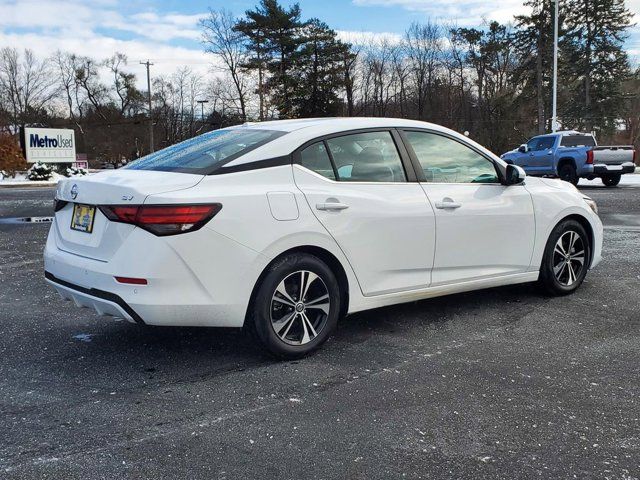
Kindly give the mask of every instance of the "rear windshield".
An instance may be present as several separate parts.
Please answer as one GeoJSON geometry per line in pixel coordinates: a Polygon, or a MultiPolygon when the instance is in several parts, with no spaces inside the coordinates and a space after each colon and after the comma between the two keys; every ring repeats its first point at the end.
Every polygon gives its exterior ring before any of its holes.
{"type": "Polygon", "coordinates": [[[587,147],[596,146],[595,141],[592,135],[571,135],[562,137],[561,146],[568,147],[589,146],[587,147]]]}
{"type": "Polygon", "coordinates": [[[226,163],[285,134],[287,132],[241,128],[226,129],[209,132],[166,148],[141,158],[129,164],[125,168],[129,169],[204,174],[210,173],[226,163]]]}

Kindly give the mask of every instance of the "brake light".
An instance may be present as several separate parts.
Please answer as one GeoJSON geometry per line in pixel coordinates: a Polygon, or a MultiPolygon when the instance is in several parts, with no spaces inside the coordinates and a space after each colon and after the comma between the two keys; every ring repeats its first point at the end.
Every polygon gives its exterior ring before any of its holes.
{"type": "Polygon", "coordinates": [[[586,164],[590,164],[590,165],[594,163],[594,155],[593,150],[588,150],[586,153],[587,157],[586,162],[586,164]]]}
{"type": "Polygon", "coordinates": [[[111,221],[136,225],[158,236],[163,236],[191,232],[199,229],[219,212],[223,206],[218,203],[213,204],[181,205],[141,205],[133,206],[127,205],[103,206],[99,207],[103,214],[111,221]]]}

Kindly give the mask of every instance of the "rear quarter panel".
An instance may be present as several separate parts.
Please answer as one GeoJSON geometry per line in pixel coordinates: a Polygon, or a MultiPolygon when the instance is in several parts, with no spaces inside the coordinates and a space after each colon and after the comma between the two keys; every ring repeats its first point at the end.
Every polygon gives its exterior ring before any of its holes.
{"type": "MultiPolygon", "coordinates": [[[[226,272],[230,272],[224,282],[234,284],[234,294],[239,301],[248,300],[255,284],[263,270],[277,257],[287,250],[302,246],[313,246],[322,248],[335,256],[343,266],[349,283],[350,297],[353,301],[362,295],[354,274],[346,258],[333,239],[315,217],[303,195],[294,184],[292,165],[207,176],[196,187],[164,195],[152,195],[147,198],[146,204],[179,203],[199,203],[218,202],[222,204],[222,210],[202,229],[212,231],[256,253],[251,260],[243,259],[248,265],[239,266],[235,269],[221,258],[225,252],[202,252],[199,262],[195,256],[190,263],[197,276],[202,279],[208,289],[219,288],[220,274],[215,263],[224,262],[226,272]],[[282,204],[283,199],[287,199],[287,205],[282,204]],[[284,211],[291,213],[283,216],[284,211]]],[[[194,251],[185,255],[194,256],[194,251]]]]}
{"type": "Polygon", "coordinates": [[[586,163],[587,156],[586,153],[592,147],[572,147],[570,148],[557,146],[554,155],[554,163],[556,172],[561,161],[568,159],[572,160],[575,165],[578,176],[589,174],[589,167],[586,163]]]}

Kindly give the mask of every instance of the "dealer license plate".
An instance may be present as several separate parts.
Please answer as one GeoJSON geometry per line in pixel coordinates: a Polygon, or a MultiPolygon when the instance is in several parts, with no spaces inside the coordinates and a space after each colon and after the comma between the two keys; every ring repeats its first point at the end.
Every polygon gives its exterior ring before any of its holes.
{"type": "Polygon", "coordinates": [[[95,211],[95,206],[79,204],[74,204],[73,213],[71,223],[71,229],[87,233],[92,233],[94,223],[95,211]]]}

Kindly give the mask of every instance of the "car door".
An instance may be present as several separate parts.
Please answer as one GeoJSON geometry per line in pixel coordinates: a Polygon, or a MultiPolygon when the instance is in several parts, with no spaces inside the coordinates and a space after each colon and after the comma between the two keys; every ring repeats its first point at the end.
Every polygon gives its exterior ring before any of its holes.
{"type": "Polygon", "coordinates": [[[529,269],[534,245],[535,227],[533,207],[531,196],[523,185],[504,186],[500,182],[500,177],[493,161],[471,145],[443,134],[424,130],[407,130],[402,133],[409,152],[416,165],[422,172],[422,185],[434,208],[436,221],[436,246],[432,277],[433,286],[525,272],[529,269]]]}
{"type": "Polygon", "coordinates": [[[304,194],[313,213],[339,245],[353,268],[364,295],[368,296],[424,288],[429,285],[435,244],[435,224],[434,213],[417,179],[397,133],[387,130],[345,134],[322,139],[306,145],[294,154],[294,176],[296,184],[304,194]]]}
{"type": "Polygon", "coordinates": [[[553,153],[553,149],[555,141],[555,137],[551,136],[546,137],[539,137],[534,149],[529,153],[530,159],[528,163],[532,170],[533,173],[534,169],[536,173],[548,173],[553,171],[553,165],[554,161],[553,153]]]}

